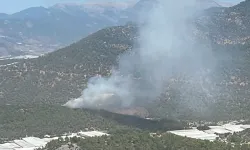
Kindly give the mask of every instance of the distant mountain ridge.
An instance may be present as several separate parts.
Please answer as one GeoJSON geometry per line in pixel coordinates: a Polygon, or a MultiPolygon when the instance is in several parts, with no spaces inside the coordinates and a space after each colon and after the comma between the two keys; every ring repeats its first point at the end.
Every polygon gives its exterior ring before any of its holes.
{"type": "Polygon", "coordinates": [[[50,52],[80,39],[100,29],[105,27],[112,26],[120,24],[119,19],[124,8],[116,7],[112,6],[108,6],[89,4],[85,5],[69,4],[58,4],[48,8],[40,7],[35,7],[29,8],[19,12],[10,15],[4,14],[0,14],[0,47],[1,43],[8,46],[3,47],[8,55],[16,55],[9,49],[18,51],[24,54],[31,54],[38,55],[46,52],[50,52]],[[8,39],[13,39],[13,41],[9,41],[8,39]]]}
{"type": "MultiPolygon", "coordinates": [[[[1,55],[14,55],[12,56],[23,54],[39,55],[53,51],[78,40],[103,28],[111,26],[123,25],[130,21],[138,21],[138,12],[144,9],[149,10],[157,0],[141,0],[135,3],[137,1],[125,2],[105,2],[71,3],[61,3],[48,8],[40,7],[32,7],[10,15],[4,14],[0,14],[0,49],[5,52],[0,54],[1,55]]],[[[201,6],[205,8],[210,7],[217,7],[212,0],[202,0],[201,6]]]]}

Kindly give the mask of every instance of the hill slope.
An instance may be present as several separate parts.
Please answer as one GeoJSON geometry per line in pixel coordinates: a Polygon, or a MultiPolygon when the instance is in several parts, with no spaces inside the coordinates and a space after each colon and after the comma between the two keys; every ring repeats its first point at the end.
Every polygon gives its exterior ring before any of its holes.
{"type": "Polygon", "coordinates": [[[207,35],[216,43],[229,45],[242,44],[246,43],[249,39],[250,31],[248,27],[250,22],[250,14],[249,10],[250,2],[249,0],[246,0],[235,6],[227,8],[213,8],[207,9],[203,15],[202,16],[198,18],[197,22],[201,30],[207,35]]]}
{"type": "Polygon", "coordinates": [[[123,27],[118,26],[101,30],[96,33],[91,35],[84,39],[67,47],[34,60],[24,60],[12,66],[4,66],[0,68],[1,80],[1,98],[0,102],[4,104],[8,103],[12,104],[17,103],[28,103],[33,102],[38,103],[59,103],[61,104],[67,101],[71,98],[77,98],[86,84],[87,79],[97,74],[107,75],[109,73],[111,65],[116,63],[117,56],[126,50],[131,49],[134,41],[136,27],[131,26],[123,27]]]}
{"type": "Polygon", "coordinates": [[[132,129],[152,131],[164,131],[182,129],[187,125],[183,122],[171,120],[149,120],[133,116],[117,114],[101,110],[99,111],[90,110],[82,109],[78,109],[74,110],[59,106],[47,105],[6,105],[4,106],[0,106],[0,124],[1,122],[0,131],[0,143],[5,141],[5,139],[16,139],[21,137],[30,136],[35,136],[42,137],[45,135],[61,135],[65,133],[74,132],[78,132],[82,130],[105,130],[109,132],[114,132],[117,130],[128,129],[132,129]]]}
{"type": "MultiPolygon", "coordinates": [[[[99,31],[78,42],[57,51],[36,59],[27,60],[23,60],[16,64],[7,66],[0,67],[1,81],[0,91],[1,95],[0,99],[1,105],[10,104],[59,104],[63,104],[72,98],[76,98],[80,96],[82,90],[86,87],[86,83],[89,78],[98,74],[105,76],[109,76],[111,67],[116,64],[117,56],[125,51],[131,50],[134,40],[137,36],[136,31],[136,26],[122,26],[107,28],[99,31]]],[[[249,58],[248,48],[246,47],[242,50],[243,46],[230,48],[223,45],[223,49],[216,46],[218,55],[236,56],[232,63],[230,58],[225,64],[219,67],[218,72],[214,72],[214,76],[218,79],[224,79],[217,82],[224,90],[222,94],[212,94],[216,97],[212,98],[218,100],[216,107],[212,104],[210,111],[213,107],[215,113],[209,114],[207,112],[203,113],[210,116],[216,115],[217,118],[230,118],[232,113],[234,117],[245,117],[248,113],[249,104],[247,101],[249,94],[248,86],[250,75],[248,72],[249,58]]],[[[195,105],[191,106],[183,106],[188,103],[182,97],[181,89],[185,87],[182,86],[186,81],[176,76],[176,79],[168,81],[166,88],[166,93],[161,96],[160,99],[151,104],[146,103],[138,106],[146,107],[150,113],[150,116],[159,117],[179,117],[187,119],[190,117],[202,117],[201,113],[197,114],[198,109],[194,109],[195,105]]],[[[198,96],[201,98],[197,100],[203,105],[210,98],[203,94],[198,96]]],[[[193,93],[195,99],[198,93],[193,93]]],[[[210,91],[217,91],[218,89],[210,91]]],[[[191,96],[193,91],[191,89],[191,96]]]]}
{"type": "MultiPolygon", "coordinates": [[[[106,28],[95,33],[69,46],[36,59],[19,61],[17,64],[0,67],[0,104],[15,104],[19,103],[24,104],[37,103],[56,104],[63,104],[72,98],[76,98],[80,96],[82,90],[86,87],[86,83],[89,78],[98,74],[105,76],[109,76],[111,67],[116,64],[117,56],[124,52],[132,49],[135,40],[138,36],[137,31],[137,27],[132,25],[121,26],[106,28]]],[[[243,38],[248,34],[250,35],[246,29],[234,36],[233,32],[243,25],[239,26],[229,22],[223,22],[225,16],[219,17],[213,17],[215,9],[211,9],[207,14],[210,18],[203,17],[208,21],[196,22],[199,30],[197,37],[203,37],[199,39],[211,39],[213,42],[213,50],[216,57],[222,59],[214,72],[212,72],[214,78],[212,83],[208,85],[214,88],[209,89],[213,96],[212,98],[207,94],[197,92],[195,88],[190,88],[185,94],[191,96],[187,97],[183,97],[183,91],[188,88],[182,85],[188,83],[197,82],[197,79],[189,81],[182,77],[177,77],[166,82],[166,92],[162,93],[158,100],[153,103],[140,104],[140,106],[145,107],[149,110],[151,116],[164,117],[180,117],[184,118],[195,117],[228,118],[246,117],[249,113],[249,81],[250,77],[249,68],[249,48],[248,39],[243,42],[237,43],[237,37],[243,38]],[[219,42],[218,41],[222,34],[224,39],[233,38],[234,42],[227,44],[219,42]],[[201,106],[206,106],[208,101],[216,101],[215,105],[212,105],[203,110],[201,106]],[[230,27],[223,30],[219,34],[217,33],[223,25],[230,27]]],[[[239,8],[241,11],[242,4],[232,8],[222,9],[216,9],[222,13],[239,8]]],[[[242,10],[242,13],[247,14],[247,11],[242,10]]]]}

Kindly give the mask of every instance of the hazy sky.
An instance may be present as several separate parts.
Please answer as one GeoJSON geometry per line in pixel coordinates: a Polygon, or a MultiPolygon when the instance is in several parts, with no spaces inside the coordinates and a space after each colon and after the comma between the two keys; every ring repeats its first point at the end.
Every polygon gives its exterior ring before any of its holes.
{"type": "MultiPolygon", "coordinates": [[[[71,2],[83,2],[87,0],[0,0],[1,2],[0,9],[0,13],[12,13],[17,12],[24,9],[29,7],[40,6],[46,6],[44,7],[50,6],[56,3],[71,2]]],[[[243,0],[216,0],[219,1],[228,2],[232,3],[236,3],[243,0]]],[[[127,1],[125,0],[115,0],[118,1],[127,1]]],[[[94,0],[90,0],[88,1],[92,1],[94,0]]],[[[109,1],[111,0],[106,0],[109,1]]],[[[101,0],[103,1],[105,0],[101,0]]]]}

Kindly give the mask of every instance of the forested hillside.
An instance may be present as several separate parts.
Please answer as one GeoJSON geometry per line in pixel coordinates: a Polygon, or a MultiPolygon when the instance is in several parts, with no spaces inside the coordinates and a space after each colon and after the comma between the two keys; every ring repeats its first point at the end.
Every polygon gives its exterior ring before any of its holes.
{"type": "Polygon", "coordinates": [[[9,104],[24,103],[45,103],[53,104],[57,103],[62,104],[69,100],[69,99],[78,97],[86,84],[87,79],[98,74],[104,75],[108,75],[113,64],[116,64],[117,56],[126,50],[131,49],[133,45],[133,42],[135,37],[136,27],[132,26],[118,26],[104,29],[99,31],[96,33],[87,37],[80,41],[60,50],[37,59],[29,60],[24,60],[15,65],[2,67],[0,69],[1,86],[0,88],[1,94],[0,103],[4,104],[9,103],[9,104]]]}
{"type": "Polygon", "coordinates": [[[98,110],[78,109],[74,110],[59,106],[49,105],[33,105],[12,105],[0,106],[0,143],[6,141],[13,139],[19,139],[20,137],[31,136],[44,137],[44,135],[58,136],[67,133],[72,132],[70,133],[78,132],[82,130],[90,131],[95,130],[101,130],[106,131],[110,133],[127,129],[136,130],[141,130],[155,132],[159,131],[163,132],[171,130],[175,130],[182,129],[188,125],[184,122],[181,122],[173,120],[152,120],[144,119],[139,117],[119,114],[112,113],[104,110],[98,110]]]}
{"type": "MultiPolygon", "coordinates": [[[[228,141],[236,144],[195,140],[167,134],[166,131],[186,128],[188,121],[216,121],[240,119],[249,120],[250,110],[250,32],[249,27],[250,17],[250,0],[246,0],[238,5],[230,8],[210,8],[203,13],[199,13],[193,22],[195,24],[194,28],[189,28],[196,42],[204,44],[208,47],[213,57],[208,63],[214,64],[213,70],[205,67],[196,72],[192,72],[191,77],[187,74],[181,72],[164,79],[164,87],[161,94],[156,99],[140,101],[127,108],[108,110],[72,109],[61,106],[71,99],[78,98],[86,87],[89,79],[94,76],[110,76],[112,67],[117,67],[117,63],[122,53],[138,49],[139,29],[144,24],[127,24],[123,26],[115,26],[102,29],[71,45],[35,59],[5,60],[0,60],[0,143],[10,139],[28,136],[60,135],[66,132],[76,132],[80,130],[104,130],[112,135],[97,138],[81,139],[74,138],[67,141],[60,140],[51,142],[43,149],[50,150],[59,148],[63,145],[76,145],[81,149],[140,149],[145,150],[149,149],[198,150],[245,150],[250,149],[249,145],[239,145],[249,138],[248,130],[229,136],[228,141]],[[149,134],[156,131],[156,135],[149,134]],[[144,119],[147,117],[155,119],[144,119]]],[[[133,81],[140,80],[140,74],[133,81]]],[[[197,49],[203,50],[199,46],[197,49]]]]}
{"type": "MultiPolygon", "coordinates": [[[[57,104],[61,105],[73,98],[77,98],[85,87],[88,79],[96,75],[109,76],[111,67],[116,65],[118,56],[125,51],[129,51],[133,48],[135,39],[138,37],[137,31],[137,27],[133,25],[111,27],[99,31],[78,42],[57,51],[44,56],[37,59],[23,60],[13,65],[0,67],[1,81],[0,94],[0,102],[2,105],[9,104],[57,104]]],[[[213,79],[215,83],[209,84],[211,87],[210,92],[213,92],[213,98],[216,103],[215,105],[208,105],[208,109],[212,114],[202,110],[194,109],[205,105],[211,98],[205,93],[197,93],[196,88],[188,88],[190,97],[188,99],[181,96],[188,93],[181,93],[186,87],[181,85],[187,84],[187,80],[181,77],[177,77],[166,82],[166,93],[163,93],[159,99],[149,104],[145,103],[140,107],[145,107],[150,112],[148,116],[155,117],[180,117],[186,119],[200,117],[219,118],[227,118],[229,119],[241,117],[243,118],[248,116],[248,109],[249,104],[247,100],[249,96],[248,84],[250,75],[248,71],[249,61],[249,55],[248,44],[228,45],[213,45],[213,51],[218,57],[225,56],[229,58],[224,60],[213,72],[213,79]],[[196,99],[197,103],[191,107],[186,107],[188,103],[196,99]],[[209,110],[214,109],[213,113],[209,110]],[[218,91],[223,89],[223,92],[218,91]],[[199,94],[199,99],[196,98],[199,94]]],[[[199,86],[198,82],[192,79],[187,85],[194,82],[199,86]]]]}
{"type": "Polygon", "coordinates": [[[230,144],[223,143],[217,142],[213,142],[198,140],[190,139],[177,136],[170,134],[161,134],[151,135],[147,132],[140,132],[129,130],[115,134],[114,135],[108,136],[89,138],[85,139],[76,138],[72,138],[67,141],[61,141],[59,140],[50,142],[43,150],[53,150],[58,148],[62,148],[62,147],[70,149],[70,147],[75,147],[72,145],[77,145],[79,149],[86,150],[122,150],[126,149],[133,150],[247,150],[250,148],[249,145],[240,145],[238,144],[234,146],[230,144]]]}
{"type": "MultiPolygon", "coordinates": [[[[200,81],[196,79],[187,79],[181,75],[166,81],[166,89],[158,99],[149,104],[148,103],[140,104],[140,107],[145,107],[148,111],[151,117],[195,118],[199,119],[203,118],[218,119],[248,118],[250,102],[248,102],[249,96],[249,80],[250,76],[249,71],[249,44],[246,36],[250,34],[246,28],[248,24],[248,11],[244,9],[249,5],[249,1],[244,2],[231,8],[222,8],[206,10],[210,12],[205,14],[202,19],[207,19],[207,21],[201,21],[197,20],[196,24],[199,32],[193,32],[200,39],[209,39],[213,41],[211,50],[215,56],[219,61],[214,71],[210,73],[212,82],[208,84],[210,95],[206,93],[199,93],[200,81]],[[228,44],[219,42],[220,35],[223,35],[222,40],[224,41],[230,38],[232,40],[228,44]],[[234,19],[231,15],[241,10],[234,19]],[[240,24],[236,24],[238,19],[242,20],[240,24]],[[214,101],[213,105],[208,105],[210,101],[214,101]],[[242,31],[233,34],[235,30],[242,31]],[[186,88],[196,85],[198,85],[194,88],[186,88]],[[244,42],[237,42],[239,38],[244,42]],[[189,98],[184,96],[189,94],[189,98]],[[227,28],[222,27],[227,25],[227,28]]],[[[138,31],[136,26],[132,24],[128,24],[125,26],[109,27],[101,30],[67,47],[58,50],[36,59],[24,60],[20,61],[16,64],[7,66],[0,66],[0,105],[13,104],[57,104],[61,105],[73,98],[78,98],[85,87],[88,79],[96,75],[109,76],[111,68],[116,65],[118,56],[124,52],[132,49],[138,36],[138,31]]]]}

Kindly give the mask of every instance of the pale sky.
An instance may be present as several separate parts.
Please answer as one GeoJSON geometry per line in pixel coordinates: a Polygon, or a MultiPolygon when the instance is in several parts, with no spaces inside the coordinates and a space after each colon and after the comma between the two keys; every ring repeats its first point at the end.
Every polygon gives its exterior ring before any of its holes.
{"type": "MultiPolygon", "coordinates": [[[[83,2],[87,0],[0,0],[0,13],[7,13],[9,14],[17,12],[30,7],[40,6],[44,6],[46,7],[51,6],[57,3],[72,2],[83,2]]],[[[237,3],[243,0],[216,0],[219,1],[233,3],[237,3]]],[[[125,0],[114,0],[119,2],[123,1],[127,1],[125,0]]],[[[92,1],[94,0],[90,0],[88,1],[92,1]]],[[[109,1],[111,0],[106,0],[109,1]]],[[[101,0],[103,1],[105,0],[101,0]]]]}

